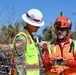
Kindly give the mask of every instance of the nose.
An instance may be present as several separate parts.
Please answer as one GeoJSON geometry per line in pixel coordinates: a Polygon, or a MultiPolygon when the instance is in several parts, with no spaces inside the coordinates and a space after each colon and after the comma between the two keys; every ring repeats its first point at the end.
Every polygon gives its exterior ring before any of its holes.
{"type": "Polygon", "coordinates": [[[36,27],[39,28],[41,27],[36,27]]]}
{"type": "Polygon", "coordinates": [[[63,32],[61,31],[63,30],[58,30],[59,33],[63,32]]]}
{"type": "Polygon", "coordinates": [[[38,29],[41,27],[36,27],[38,29]]]}

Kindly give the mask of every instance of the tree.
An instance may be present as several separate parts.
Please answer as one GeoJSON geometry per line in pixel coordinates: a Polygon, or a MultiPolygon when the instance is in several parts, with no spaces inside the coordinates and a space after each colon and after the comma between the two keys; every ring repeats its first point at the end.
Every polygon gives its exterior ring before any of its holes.
{"type": "Polygon", "coordinates": [[[70,38],[76,40],[76,32],[74,31],[75,32],[70,31],[69,36],[70,38]]]}
{"type": "Polygon", "coordinates": [[[45,39],[46,37],[47,41],[50,41],[52,36],[52,34],[49,27],[45,27],[47,28],[44,28],[43,32],[42,32],[45,39]]]}
{"type": "Polygon", "coordinates": [[[54,32],[56,32],[55,29],[54,25],[53,24],[50,28],[51,34],[52,34],[51,38],[51,42],[55,42],[55,41],[57,37],[56,33],[54,32]]]}
{"type": "Polygon", "coordinates": [[[17,21],[14,23],[14,26],[11,24],[6,27],[7,26],[3,26],[1,30],[1,34],[0,35],[2,36],[0,36],[4,42],[4,43],[8,44],[12,43],[12,41],[17,33],[20,31],[21,27],[21,22],[17,21]]]}

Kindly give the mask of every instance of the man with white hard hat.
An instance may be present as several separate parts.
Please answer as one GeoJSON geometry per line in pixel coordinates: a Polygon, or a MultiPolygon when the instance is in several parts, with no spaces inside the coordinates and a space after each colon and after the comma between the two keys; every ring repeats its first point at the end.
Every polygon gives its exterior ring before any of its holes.
{"type": "Polygon", "coordinates": [[[15,65],[15,67],[11,68],[13,67],[10,67],[10,71],[11,75],[13,74],[16,75],[40,75],[39,61],[37,47],[36,46],[33,38],[32,35],[33,32],[37,32],[37,31],[40,27],[44,25],[43,16],[43,15],[40,10],[36,9],[30,9],[29,11],[22,15],[22,19],[27,23],[24,25],[24,30],[18,33],[15,37],[13,41],[13,51],[12,56],[11,65],[15,65]]]}

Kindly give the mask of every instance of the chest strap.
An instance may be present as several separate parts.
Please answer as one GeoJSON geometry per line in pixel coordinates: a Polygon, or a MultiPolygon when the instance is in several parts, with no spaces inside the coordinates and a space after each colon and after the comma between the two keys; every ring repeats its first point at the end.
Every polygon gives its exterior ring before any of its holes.
{"type": "Polygon", "coordinates": [[[70,53],[72,53],[74,56],[74,40],[72,40],[70,46],[69,54],[70,53]]]}

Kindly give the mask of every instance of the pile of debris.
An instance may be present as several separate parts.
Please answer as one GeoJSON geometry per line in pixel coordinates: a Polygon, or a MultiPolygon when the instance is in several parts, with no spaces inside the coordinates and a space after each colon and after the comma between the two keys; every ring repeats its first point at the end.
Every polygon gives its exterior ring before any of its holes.
{"type": "Polygon", "coordinates": [[[7,44],[0,44],[0,50],[12,50],[12,45],[11,44],[5,45],[7,44]]]}

